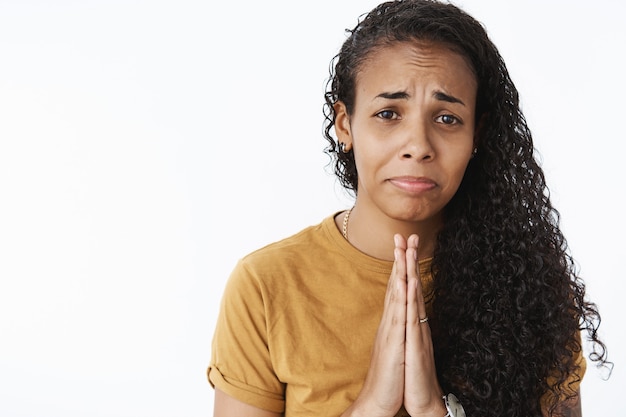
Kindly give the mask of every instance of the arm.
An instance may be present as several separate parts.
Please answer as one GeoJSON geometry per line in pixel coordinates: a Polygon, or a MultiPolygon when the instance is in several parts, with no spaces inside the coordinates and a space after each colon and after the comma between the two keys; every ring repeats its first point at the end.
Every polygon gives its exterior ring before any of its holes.
{"type": "MultiPolygon", "coordinates": [[[[214,411],[216,416],[258,415],[253,413],[237,412],[241,407],[250,404],[280,413],[284,411],[284,388],[275,373],[269,353],[269,337],[266,328],[266,314],[265,303],[255,267],[241,260],[233,271],[225,287],[211,347],[211,359],[208,369],[208,378],[211,385],[215,390],[215,404],[214,411]]],[[[265,417],[271,414],[260,414],[265,417]]]]}
{"type": "Polygon", "coordinates": [[[277,413],[265,410],[252,406],[240,401],[218,389],[215,389],[214,410],[213,416],[216,417],[242,416],[251,417],[282,417],[282,413],[277,413]]]}

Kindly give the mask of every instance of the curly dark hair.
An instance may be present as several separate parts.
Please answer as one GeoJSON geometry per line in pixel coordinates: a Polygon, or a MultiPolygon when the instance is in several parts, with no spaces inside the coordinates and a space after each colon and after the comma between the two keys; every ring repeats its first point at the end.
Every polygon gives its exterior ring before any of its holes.
{"type": "Polygon", "coordinates": [[[325,98],[325,136],[329,143],[325,151],[333,159],[335,174],[346,189],[358,194],[357,175],[353,152],[342,153],[332,135],[335,117],[334,104],[341,100],[350,115],[354,108],[356,75],[363,63],[373,51],[397,42],[426,41],[442,44],[463,55],[472,65],[478,84],[476,111],[478,153],[470,162],[458,191],[444,210],[445,223],[439,235],[433,262],[434,275],[432,332],[439,380],[443,389],[458,394],[469,416],[540,416],[543,401],[554,414],[558,402],[576,395],[568,384],[581,379],[581,369],[576,360],[583,350],[579,331],[586,330],[592,349],[589,359],[610,369],[605,346],[598,336],[600,316],[595,305],[585,298],[585,289],[559,226],[559,214],[551,203],[543,172],[535,158],[532,137],[520,108],[518,94],[501,56],[480,23],[454,5],[427,0],[401,0],[382,3],[359,21],[332,62],[325,98]]]}

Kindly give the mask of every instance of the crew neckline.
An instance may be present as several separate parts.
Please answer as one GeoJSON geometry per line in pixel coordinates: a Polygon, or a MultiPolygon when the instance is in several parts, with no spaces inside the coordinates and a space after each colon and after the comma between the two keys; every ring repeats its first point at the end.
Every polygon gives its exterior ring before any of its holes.
{"type": "MultiPolygon", "coordinates": [[[[339,250],[339,251],[349,262],[359,266],[361,268],[365,268],[373,271],[380,272],[391,273],[393,266],[393,261],[389,261],[376,258],[366,254],[355,247],[345,239],[335,223],[335,217],[344,210],[336,212],[327,218],[322,222],[322,226],[325,230],[330,238],[339,250]]],[[[420,274],[431,274],[432,257],[419,260],[419,264],[420,274]]]]}

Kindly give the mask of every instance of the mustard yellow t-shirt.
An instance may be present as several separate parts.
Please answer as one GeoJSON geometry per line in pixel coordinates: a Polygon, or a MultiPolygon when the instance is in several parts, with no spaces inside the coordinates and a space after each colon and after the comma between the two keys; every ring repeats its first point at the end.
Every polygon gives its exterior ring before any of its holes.
{"type": "MultiPolygon", "coordinates": [[[[338,416],[354,402],[360,391],[370,364],[371,349],[381,317],[387,284],[392,268],[392,262],[373,258],[359,251],[345,240],[336,226],[333,215],[325,219],[321,224],[307,228],[294,236],[267,246],[244,257],[235,268],[226,286],[214,335],[208,377],[211,384],[234,398],[257,407],[291,416],[338,416]]],[[[432,289],[431,259],[420,261],[420,275],[425,293],[432,289]]]]}

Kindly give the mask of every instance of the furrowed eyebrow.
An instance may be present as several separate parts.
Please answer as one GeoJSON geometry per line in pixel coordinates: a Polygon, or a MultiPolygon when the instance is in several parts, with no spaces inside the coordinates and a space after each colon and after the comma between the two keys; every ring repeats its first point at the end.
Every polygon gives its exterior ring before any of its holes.
{"type": "Polygon", "coordinates": [[[399,91],[397,92],[385,92],[378,94],[375,98],[391,99],[392,100],[402,99],[406,100],[410,97],[408,93],[403,91],[399,91]]]}
{"type": "MultiPolygon", "coordinates": [[[[407,92],[403,91],[399,91],[397,92],[384,92],[377,95],[375,99],[381,98],[385,99],[396,100],[401,99],[406,100],[410,98],[410,96],[407,92]]],[[[436,100],[452,103],[457,103],[465,106],[464,102],[458,98],[450,95],[441,91],[434,91],[433,96],[436,100]]]]}
{"type": "Polygon", "coordinates": [[[447,102],[452,103],[458,103],[464,106],[465,106],[465,103],[461,100],[460,99],[442,92],[441,91],[438,91],[434,92],[433,97],[438,100],[447,102]]]}

